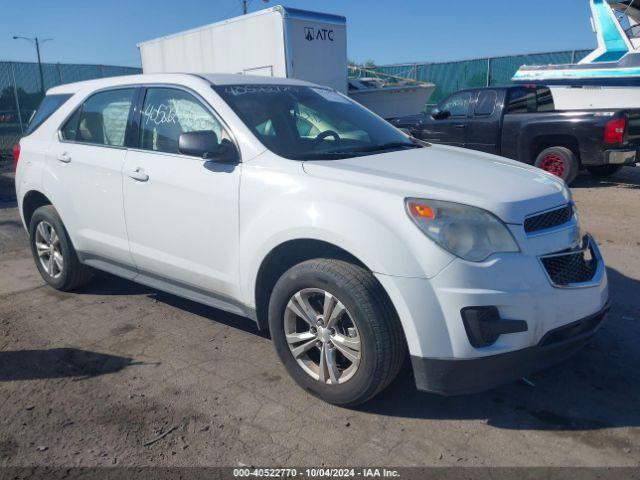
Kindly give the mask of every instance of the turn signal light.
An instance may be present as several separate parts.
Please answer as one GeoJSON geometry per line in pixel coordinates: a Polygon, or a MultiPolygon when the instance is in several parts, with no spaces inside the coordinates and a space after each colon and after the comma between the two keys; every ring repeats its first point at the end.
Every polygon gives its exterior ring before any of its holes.
{"type": "Polygon", "coordinates": [[[435,218],[435,214],[431,207],[425,204],[416,202],[410,202],[409,207],[410,213],[414,216],[420,218],[424,218],[433,219],[435,218]]]}

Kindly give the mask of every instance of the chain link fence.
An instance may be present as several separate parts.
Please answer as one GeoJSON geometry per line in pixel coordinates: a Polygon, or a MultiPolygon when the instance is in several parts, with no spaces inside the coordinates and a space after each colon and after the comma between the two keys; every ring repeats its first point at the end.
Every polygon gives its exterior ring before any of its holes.
{"type": "Polygon", "coordinates": [[[592,50],[573,50],[565,51],[498,57],[493,57],[442,63],[417,63],[376,66],[366,70],[365,76],[372,71],[379,73],[381,77],[387,76],[386,80],[401,79],[430,82],[436,84],[436,89],[425,109],[434,105],[444,98],[460,89],[496,85],[507,85],[512,83],[511,79],[517,70],[523,65],[536,65],[576,63],[589,54],[592,50]]]}
{"type": "Polygon", "coordinates": [[[0,160],[10,156],[13,145],[25,130],[32,115],[39,104],[46,90],[57,85],[99,78],[142,73],[138,68],[104,65],[70,64],[58,64],[42,63],[42,83],[38,63],[18,62],[0,62],[0,160]]]}
{"type": "MultiPolygon", "coordinates": [[[[371,67],[366,69],[350,68],[350,74],[354,76],[379,76],[392,83],[407,79],[434,83],[437,88],[425,107],[425,111],[450,94],[460,89],[473,87],[510,84],[513,76],[520,66],[525,64],[530,65],[574,63],[585,57],[592,50],[575,50],[522,55],[484,58],[442,63],[420,63],[398,64],[371,67]]],[[[25,129],[33,113],[42,99],[44,91],[56,85],[98,78],[141,73],[139,68],[104,65],[70,64],[42,64],[42,86],[37,63],[17,62],[0,62],[0,159],[10,155],[12,147],[25,129]]]]}

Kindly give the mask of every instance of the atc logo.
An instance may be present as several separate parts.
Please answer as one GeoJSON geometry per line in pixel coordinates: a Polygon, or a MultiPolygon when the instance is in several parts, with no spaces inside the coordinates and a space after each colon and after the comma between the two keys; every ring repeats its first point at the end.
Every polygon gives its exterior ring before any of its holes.
{"type": "Polygon", "coordinates": [[[304,27],[304,36],[307,41],[312,41],[316,40],[329,41],[333,42],[334,40],[333,33],[335,32],[331,29],[318,29],[311,27],[304,27]]]}

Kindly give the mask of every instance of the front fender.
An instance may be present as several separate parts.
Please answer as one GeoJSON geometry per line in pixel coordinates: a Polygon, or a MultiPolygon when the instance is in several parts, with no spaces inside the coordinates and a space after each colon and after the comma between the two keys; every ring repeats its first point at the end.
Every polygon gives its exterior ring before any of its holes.
{"type": "Polygon", "coordinates": [[[434,276],[453,260],[453,256],[446,252],[431,241],[413,224],[404,211],[404,198],[397,195],[358,187],[335,186],[331,181],[314,178],[308,175],[294,176],[278,173],[278,181],[264,181],[266,172],[260,171],[254,174],[249,167],[243,173],[242,192],[251,191],[246,199],[241,192],[240,253],[240,274],[243,301],[253,307],[256,280],[262,262],[275,247],[292,240],[309,239],[323,241],[343,249],[358,259],[374,273],[400,277],[427,278],[434,276]]]}

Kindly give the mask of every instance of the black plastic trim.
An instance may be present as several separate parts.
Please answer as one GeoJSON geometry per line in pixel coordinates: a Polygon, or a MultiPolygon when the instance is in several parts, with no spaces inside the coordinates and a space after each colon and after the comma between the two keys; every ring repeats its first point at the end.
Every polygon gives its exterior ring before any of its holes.
{"type": "Polygon", "coordinates": [[[610,307],[608,302],[600,311],[579,320],[549,331],[537,345],[519,350],[496,355],[467,359],[451,359],[427,358],[411,356],[416,386],[418,390],[447,395],[458,395],[475,393],[491,389],[530,374],[547,368],[569,357],[586,345],[601,325],[610,307]]]}

